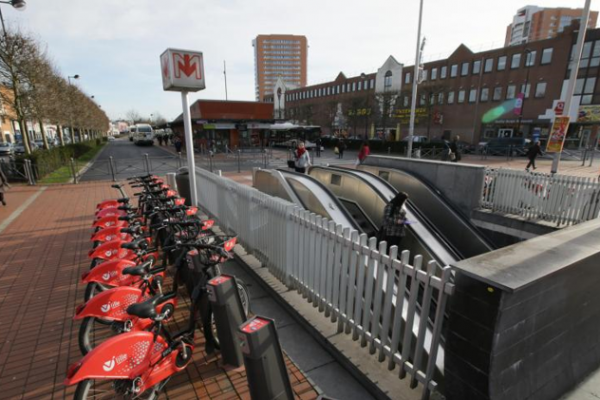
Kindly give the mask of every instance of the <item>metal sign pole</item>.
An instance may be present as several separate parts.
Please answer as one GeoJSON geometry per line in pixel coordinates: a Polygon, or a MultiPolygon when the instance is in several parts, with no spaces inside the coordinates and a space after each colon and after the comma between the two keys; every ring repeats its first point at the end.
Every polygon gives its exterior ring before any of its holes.
{"type": "Polygon", "coordinates": [[[193,139],[192,134],[190,110],[187,91],[182,91],[181,94],[183,110],[183,118],[185,134],[186,148],[188,165],[191,201],[193,205],[197,205],[196,177],[195,172],[195,165],[193,139]]]}

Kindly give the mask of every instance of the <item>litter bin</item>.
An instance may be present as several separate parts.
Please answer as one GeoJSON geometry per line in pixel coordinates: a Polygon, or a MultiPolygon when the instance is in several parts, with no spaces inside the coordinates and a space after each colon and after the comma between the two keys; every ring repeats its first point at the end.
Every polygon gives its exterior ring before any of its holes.
{"type": "Polygon", "coordinates": [[[177,172],[176,179],[177,186],[179,194],[186,199],[185,201],[185,205],[192,206],[191,199],[190,187],[189,176],[189,171],[187,167],[180,167],[177,172]]]}

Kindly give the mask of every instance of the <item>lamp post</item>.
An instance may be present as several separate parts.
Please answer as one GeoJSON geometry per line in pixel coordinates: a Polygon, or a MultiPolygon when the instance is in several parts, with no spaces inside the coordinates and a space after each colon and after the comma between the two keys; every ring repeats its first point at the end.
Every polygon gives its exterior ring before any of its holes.
{"type": "MultiPolygon", "coordinates": [[[[26,5],[26,4],[25,0],[14,0],[10,1],[0,1],[0,4],[8,4],[12,6],[14,8],[19,11],[23,11],[25,9],[26,5]]],[[[0,7],[0,19],[4,36],[5,38],[6,36],[6,32],[5,25],[2,13],[0,7]]]]}
{"type": "Polygon", "coordinates": [[[529,93],[528,92],[527,87],[529,80],[530,66],[528,66],[530,55],[531,57],[532,50],[526,47],[525,52],[526,55],[525,60],[526,76],[525,80],[524,89],[522,93],[523,95],[521,106],[519,114],[517,129],[517,135],[520,131],[521,127],[521,123],[524,110],[525,99],[529,93]]]}
{"type": "MultiPolygon", "coordinates": [[[[365,141],[368,140],[368,115],[367,113],[369,109],[369,94],[370,93],[366,92],[366,101],[365,118],[365,141]]],[[[366,79],[366,75],[365,73],[361,73],[360,77],[363,83],[363,90],[366,91],[367,89],[368,80],[366,79]]]]}
{"type": "Polygon", "coordinates": [[[416,54],[413,79],[412,90],[411,110],[409,126],[408,145],[407,157],[410,158],[412,157],[413,140],[414,133],[415,115],[417,96],[417,90],[418,78],[421,60],[421,54],[425,43],[421,43],[421,37],[420,39],[421,31],[423,7],[423,0],[420,0],[419,19],[418,26],[417,39],[416,54]]]}
{"type": "Polygon", "coordinates": [[[281,98],[282,92],[281,87],[278,87],[277,89],[278,107],[278,117],[281,121],[282,118],[281,117],[281,98]]]}
{"type": "MultiPolygon", "coordinates": [[[[73,123],[73,102],[72,104],[73,99],[71,97],[70,99],[70,130],[71,140],[74,144],[75,142],[75,137],[73,123]]],[[[72,86],[71,79],[78,79],[81,77],[77,74],[76,74],[72,76],[68,76],[68,80],[69,86],[72,86]]]]}

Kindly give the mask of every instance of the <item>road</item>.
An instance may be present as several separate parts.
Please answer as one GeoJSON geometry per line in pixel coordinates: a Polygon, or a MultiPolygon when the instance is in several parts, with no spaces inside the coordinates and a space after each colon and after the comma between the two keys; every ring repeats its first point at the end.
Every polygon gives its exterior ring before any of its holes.
{"type": "Polygon", "coordinates": [[[85,181],[107,180],[112,179],[112,171],[117,179],[124,179],[128,177],[145,174],[149,172],[159,175],[163,175],[169,172],[176,172],[179,166],[179,158],[156,145],[152,146],[137,146],[125,138],[110,142],[97,158],[94,163],[82,176],[80,180],[85,181]],[[112,169],[110,163],[110,157],[112,157],[112,169]]]}

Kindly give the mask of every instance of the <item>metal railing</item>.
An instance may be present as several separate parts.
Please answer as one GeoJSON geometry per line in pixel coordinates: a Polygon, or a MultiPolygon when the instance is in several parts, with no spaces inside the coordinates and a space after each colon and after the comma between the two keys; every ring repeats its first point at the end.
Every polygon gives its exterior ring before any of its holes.
{"type": "Polygon", "coordinates": [[[575,224],[597,218],[600,212],[600,183],[590,178],[536,173],[507,169],[486,169],[481,207],[496,212],[501,212],[519,215],[527,219],[545,221],[558,224],[557,226],[575,224]]]}
{"type": "Polygon", "coordinates": [[[338,331],[351,335],[352,340],[358,341],[382,362],[387,361],[390,371],[398,365],[400,378],[410,375],[411,387],[415,388],[420,382],[423,386],[423,400],[438,386],[434,379],[446,302],[454,287],[450,280],[450,267],[441,268],[433,261],[423,268],[421,256],[414,256],[413,266],[409,264],[410,253],[404,250],[398,260],[398,249],[394,246],[388,251],[384,242],[377,244],[377,240],[306,211],[286,201],[267,195],[252,188],[197,168],[199,205],[217,220],[221,228],[236,235],[247,251],[253,254],[280,280],[290,288],[296,290],[335,323],[338,331]]]}

